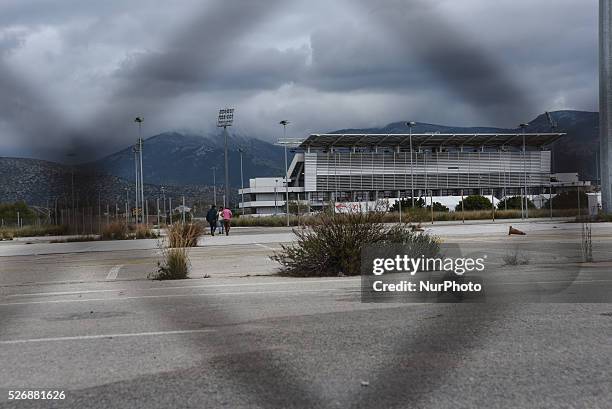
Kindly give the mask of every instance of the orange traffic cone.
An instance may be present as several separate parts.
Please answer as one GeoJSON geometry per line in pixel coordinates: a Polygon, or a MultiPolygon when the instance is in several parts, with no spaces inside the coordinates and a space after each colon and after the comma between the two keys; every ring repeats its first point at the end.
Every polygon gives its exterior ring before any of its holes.
{"type": "Polygon", "coordinates": [[[527,234],[523,232],[510,226],[509,231],[509,235],[525,235],[527,234]]]}

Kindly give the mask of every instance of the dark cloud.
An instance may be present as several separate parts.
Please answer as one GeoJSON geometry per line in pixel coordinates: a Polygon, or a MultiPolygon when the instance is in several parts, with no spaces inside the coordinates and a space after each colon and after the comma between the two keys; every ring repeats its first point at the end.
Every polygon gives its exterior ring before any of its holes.
{"type": "Polygon", "coordinates": [[[154,3],[148,0],[103,2],[7,0],[0,4],[0,124],[0,154],[17,152],[22,155],[59,158],[65,154],[61,151],[78,149],[91,156],[99,156],[131,143],[135,137],[133,116],[145,115],[145,135],[172,129],[214,129],[215,111],[223,104],[237,107],[237,125],[243,133],[275,139],[279,117],[292,119],[291,136],[338,128],[373,126],[408,118],[422,121],[468,125],[512,126],[544,111],[564,108],[597,109],[597,2],[592,0],[578,7],[571,0],[532,2],[525,0],[490,2],[483,0],[462,0],[461,5],[451,0],[382,0],[377,2],[273,1],[195,1],[154,3]]]}

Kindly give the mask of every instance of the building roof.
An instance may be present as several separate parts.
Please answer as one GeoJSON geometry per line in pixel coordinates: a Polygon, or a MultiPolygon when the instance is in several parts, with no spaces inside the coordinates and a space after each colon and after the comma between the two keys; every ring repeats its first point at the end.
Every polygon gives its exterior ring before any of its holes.
{"type": "MultiPolygon", "coordinates": [[[[523,133],[509,134],[454,134],[428,133],[426,134],[412,134],[412,144],[415,149],[419,147],[452,147],[471,146],[478,147],[482,146],[493,147],[507,146],[512,147],[521,147],[523,143],[523,133]]],[[[410,134],[312,134],[298,146],[304,149],[311,148],[328,149],[334,147],[372,147],[376,146],[383,147],[410,147],[410,134]]],[[[525,138],[527,146],[545,146],[550,144],[566,134],[562,133],[525,133],[525,138]]]]}

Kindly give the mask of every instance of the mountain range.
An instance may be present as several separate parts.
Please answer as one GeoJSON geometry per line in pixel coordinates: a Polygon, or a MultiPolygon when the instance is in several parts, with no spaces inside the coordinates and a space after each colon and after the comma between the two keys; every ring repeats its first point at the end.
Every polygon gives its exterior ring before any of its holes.
{"type": "MultiPolygon", "coordinates": [[[[134,175],[134,156],[131,146],[94,162],[72,167],[42,160],[15,158],[0,158],[0,202],[23,200],[29,203],[43,205],[52,197],[65,196],[70,186],[72,172],[76,172],[76,183],[83,191],[82,196],[103,197],[108,200],[120,200],[133,185],[134,175]]],[[[213,168],[216,168],[216,186],[224,184],[224,140],[216,135],[203,136],[190,133],[167,132],[145,139],[143,151],[143,171],[146,190],[154,196],[159,194],[162,185],[168,194],[179,195],[183,192],[192,200],[212,201],[213,168]]],[[[599,143],[599,117],[597,113],[578,111],[557,111],[550,114],[557,126],[554,131],[568,134],[553,144],[553,172],[578,172],[583,180],[595,180],[598,174],[597,170],[599,143]]],[[[284,157],[283,148],[260,139],[233,134],[228,137],[230,168],[230,182],[233,189],[241,185],[240,154],[239,149],[243,150],[243,169],[245,186],[249,178],[282,175],[284,171],[284,157]]],[[[483,127],[460,127],[418,123],[413,128],[413,133],[517,133],[518,129],[483,127]]],[[[379,128],[337,130],[330,133],[373,133],[380,134],[407,133],[405,122],[395,122],[379,128]]],[[[551,125],[544,113],[530,122],[528,132],[552,132],[551,125]]]]}

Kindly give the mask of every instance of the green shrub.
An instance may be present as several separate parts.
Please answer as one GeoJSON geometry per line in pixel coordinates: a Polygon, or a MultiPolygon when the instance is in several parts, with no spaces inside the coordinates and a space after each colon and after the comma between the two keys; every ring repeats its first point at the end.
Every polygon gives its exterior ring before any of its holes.
{"type": "MultiPolygon", "coordinates": [[[[559,194],[552,198],[552,205],[553,209],[578,209],[578,193],[575,191],[567,191],[559,194]]],[[[580,207],[584,209],[588,208],[588,197],[585,192],[580,192],[580,207]]],[[[550,208],[550,201],[547,201],[544,206],[546,208],[550,208]]]]}
{"type": "Polygon", "coordinates": [[[491,201],[487,198],[483,196],[476,195],[466,197],[456,206],[455,211],[461,211],[462,209],[466,211],[479,210],[488,210],[492,209],[492,205],[491,201]]]}
{"type": "Polygon", "coordinates": [[[291,276],[310,277],[348,275],[360,275],[361,252],[365,245],[400,243],[413,245],[418,249],[418,254],[430,254],[439,252],[439,243],[435,238],[426,234],[412,232],[408,224],[399,224],[391,225],[385,224],[385,213],[350,213],[346,214],[322,213],[319,217],[319,222],[313,225],[311,229],[302,230],[294,229],[294,233],[297,237],[297,243],[289,245],[281,245],[281,251],[275,253],[271,259],[281,264],[280,274],[291,276]]]}
{"type": "MultiPolygon", "coordinates": [[[[412,198],[404,198],[400,200],[397,200],[389,209],[390,212],[399,212],[400,203],[401,201],[401,206],[402,212],[406,211],[413,208],[412,203],[412,198]]],[[[426,204],[424,199],[414,197],[414,209],[420,209],[424,208],[426,204]]]]}
{"type": "MultiPolygon", "coordinates": [[[[451,210],[447,207],[438,202],[434,202],[433,204],[433,208],[434,212],[438,212],[445,213],[450,211],[451,210]]],[[[431,205],[428,205],[427,208],[430,212],[431,210],[431,205]]]]}
{"type": "MultiPolygon", "coordinates": [[[[512,210],[521,209],[521,201],[522,199],[524,204],[524,198],[520,196],[509,197],[498,202],[497,209],[500,210],[507,210],[505,209],[512,210]]],[[[534,203],[531,200],[527,199],[528,207],[530,209],[535,209],[536,207],[534,203]]]]}

